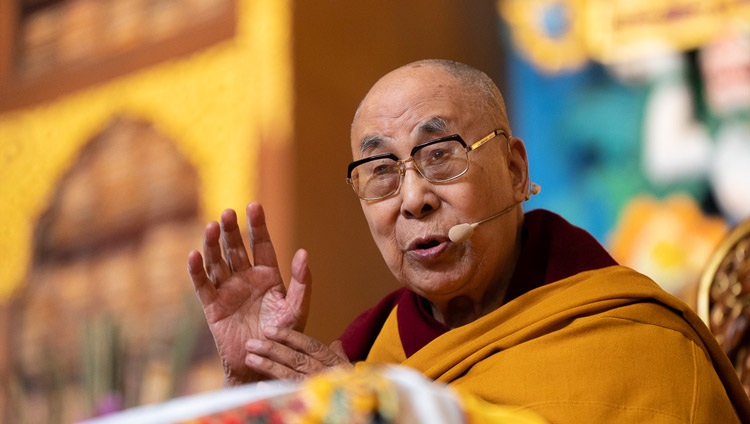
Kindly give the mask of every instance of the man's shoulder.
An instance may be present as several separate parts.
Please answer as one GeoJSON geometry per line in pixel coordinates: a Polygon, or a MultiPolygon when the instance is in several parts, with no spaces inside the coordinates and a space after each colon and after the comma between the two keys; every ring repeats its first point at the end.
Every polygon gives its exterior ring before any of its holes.
{"type": "Polygon", "coordinates": [[[593,236],[583,229],[572,224],[559,215],[545,209],[536,209],[526,213],[524,218],[523,241],[516,267],[507,295],[508,299],[512,299],[535,288],[555,282],[578,274],[582,272],[609,267],[618,264],[593,236]]]}

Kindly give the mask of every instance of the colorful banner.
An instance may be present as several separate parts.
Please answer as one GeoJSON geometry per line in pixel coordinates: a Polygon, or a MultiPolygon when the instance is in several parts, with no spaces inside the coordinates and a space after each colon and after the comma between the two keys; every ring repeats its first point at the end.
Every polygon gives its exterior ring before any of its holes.
{"type": "Polygon", "coordinates": [[[665,50],[688,50],[697,48],[715,39],[729,28],[750,26],[750,1],[746,0],[564,0],[502,0],[497,3],[500,13],[511,29],[514,44],[523,55],[542,71],[552,73],[579,69],[589,60],[609,63],[657,54],[665,50]]]}

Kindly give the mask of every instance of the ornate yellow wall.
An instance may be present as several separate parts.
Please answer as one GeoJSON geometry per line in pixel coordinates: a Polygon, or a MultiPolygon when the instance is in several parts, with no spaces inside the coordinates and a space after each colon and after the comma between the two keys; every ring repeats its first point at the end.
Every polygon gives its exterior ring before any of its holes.
{"type": "Polygon", "coordinates": [[[289,1],[239,0],[237,33],[234,38],[188,57],[163,63],[34,108],[10,112],[0,116],[0,253],[0,300],[6,299],[24,278],[29,264],[34,223],[47,206],[59,177],[66,171],[84,143],[106,126],[113,115],[126,114],[151,120],[162,133],[174,139],[183,153],[198,171],[201,183],[201,206],[206,219],[215,219],[226,206],[242,211],[247,201],[257,195],[256,164],[261,136],[266,133],[276,143],[289,143],[292,129],[291,8],[289,1]]]}

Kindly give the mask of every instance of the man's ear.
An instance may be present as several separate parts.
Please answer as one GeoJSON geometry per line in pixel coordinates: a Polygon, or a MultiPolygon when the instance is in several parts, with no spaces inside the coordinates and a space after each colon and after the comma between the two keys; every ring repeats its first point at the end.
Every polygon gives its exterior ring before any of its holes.
{"type": "Polygon", "coordinates": [[[529,196],[530,184],[527,153],[523,142],[520,138],[512,137],[508,141],[508,168],[511,179],[514,197],[515,202],[521,202],[528,199],[529,196]]]}

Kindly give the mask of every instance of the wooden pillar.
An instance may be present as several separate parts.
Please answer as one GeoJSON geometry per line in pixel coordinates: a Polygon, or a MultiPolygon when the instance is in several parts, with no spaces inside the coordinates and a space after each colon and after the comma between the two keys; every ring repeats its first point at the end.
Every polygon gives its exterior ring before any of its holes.
{"type": "Polygon", "coordinates": [[[18,39],[14,34],[17,29],[18,15],[18,2],[15,0],[0,0],[0,86],[6,84],[10,78],[12,71],[12,59],[15,52],[14,40],[18,39]]]}

